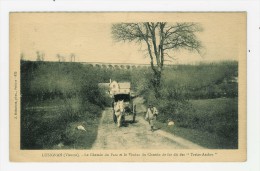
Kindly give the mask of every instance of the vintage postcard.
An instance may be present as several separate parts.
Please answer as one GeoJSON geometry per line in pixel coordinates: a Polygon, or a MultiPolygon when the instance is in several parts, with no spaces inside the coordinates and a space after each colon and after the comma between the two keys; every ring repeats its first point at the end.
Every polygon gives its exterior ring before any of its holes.
{"type": "Polygon", "coordinates": [[[99,12],[91,13],[85,12],[35,13],[10,12],[10,160],[16,162],[120,162],[242,162],[247,160],[246,127],[246,57],[247,33],[246,12],[208,12],[200,13],[185,12],[179,13],[163,12],[159,13],[155,12],[99,12]]]}

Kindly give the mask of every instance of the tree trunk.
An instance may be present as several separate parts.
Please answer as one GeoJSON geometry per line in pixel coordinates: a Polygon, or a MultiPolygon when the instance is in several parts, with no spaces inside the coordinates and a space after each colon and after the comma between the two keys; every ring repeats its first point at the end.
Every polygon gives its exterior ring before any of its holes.
{"type": "Polygon", "coordinates": [[[156,70],[152,70],[154,71],[154,76],[152,80],[152,84],[155,91],[155,96],[157,99],[160,98],[160,94],[161,82],[161,71],[156,70]]]}

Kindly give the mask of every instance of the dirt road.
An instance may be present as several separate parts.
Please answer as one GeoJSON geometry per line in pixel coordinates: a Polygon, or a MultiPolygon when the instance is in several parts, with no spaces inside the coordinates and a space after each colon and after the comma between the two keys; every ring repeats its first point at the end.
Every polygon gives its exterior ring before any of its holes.
{"type": "MultiPolygon", "coordinates": [[[[132,114],[126,117],[126,121],[129,121],[125,126],[118,128],[116,124],[113,121],[112,112],[112,108],[108,108],[102,113],[102,117],[99,126],[97,138],[91,149],[97,149],[95,150],[102,149],[199,149],[204,148],[189,141],[182,138],[166,132],[162,130],[157,130],[153,132],[150,131],[148,122],[143,119],[143,112],[137,114],[136,123],[129,123],[132,118],[132,114]]],[[[139,108],[143,108],[141,105],[139,108]]]]}

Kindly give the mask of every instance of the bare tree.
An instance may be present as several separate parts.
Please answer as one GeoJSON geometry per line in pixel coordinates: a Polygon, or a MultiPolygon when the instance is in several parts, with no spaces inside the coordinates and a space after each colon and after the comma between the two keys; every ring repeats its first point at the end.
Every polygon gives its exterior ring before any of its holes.
{"type": "Polygon", "coordinates": [[[36,51],[36,61],[44,61],[45,53],[38,51],[36,51]]]}
{"type": "Polygon", "coordinates": [[[59,62],[65,62],[66,61],[66,57],[62,55],[58,54],[56,54],[56,56],[59,62]]]}
{"type": "Polygon", "coordinates": [[[45,53],[43,51],[41,54],[41,61],[44,61],[45,55],[45,53]]]}
{"type": "Polygon", "coordinates": [[[59,62],[61,62],[61,56],[62,55],[58,54],[55,56],[57,57],[59,62]]]}
{"type": "Polygon", "coordinates": [[[75,62],[75,54],[73,53],[70,54],[71,62],[75,62]]]}
{"type": "Polygon", "coordinates": [[[61,56],[61,60],[62,62],[66,62],[66,57],[65,56],[61,56]]]}
{"type": "Polygon", "coordinates": [[[145,45],[147,54],[150,58],[150,62],[154,75],[152,82],[155,89],[156,96],[159,97],[159,90],[161,83],[161,77],[164,65],[167,60],[174,60],[173,52],[180,49],[185,49],[191,51],[197,51],[199,54],[202,47],[201,42],[197,39],[196,33],[202,31],[202,27],[196,23],[178,23],[172,24],[164,22],[145,22],[143,23],[118,23],[112,25],[112,32],[113,38],[117,41],[129,42],[133,42],[137,43],[141,45],[145,45]]]}
{"type": "Polygon", "coordinates": [[[21,61],[25,61],[25,57],[24,53],[21,53],[20,55],[20,59],[21,61]]]}

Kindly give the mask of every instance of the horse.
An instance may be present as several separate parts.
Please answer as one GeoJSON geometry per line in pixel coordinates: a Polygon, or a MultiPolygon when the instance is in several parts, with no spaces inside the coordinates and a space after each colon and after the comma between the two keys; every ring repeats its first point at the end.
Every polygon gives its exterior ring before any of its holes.
{"type": "Polygon", "coordinates": [[[122,124],[124,120],[124,116],[125,112],[124,107],[124,101],[122,100],[123,101],[119,101],[115,103],[114,108],[115,115],[117,118],[117,126],[120,127],[121,127],[122,124]]]}

